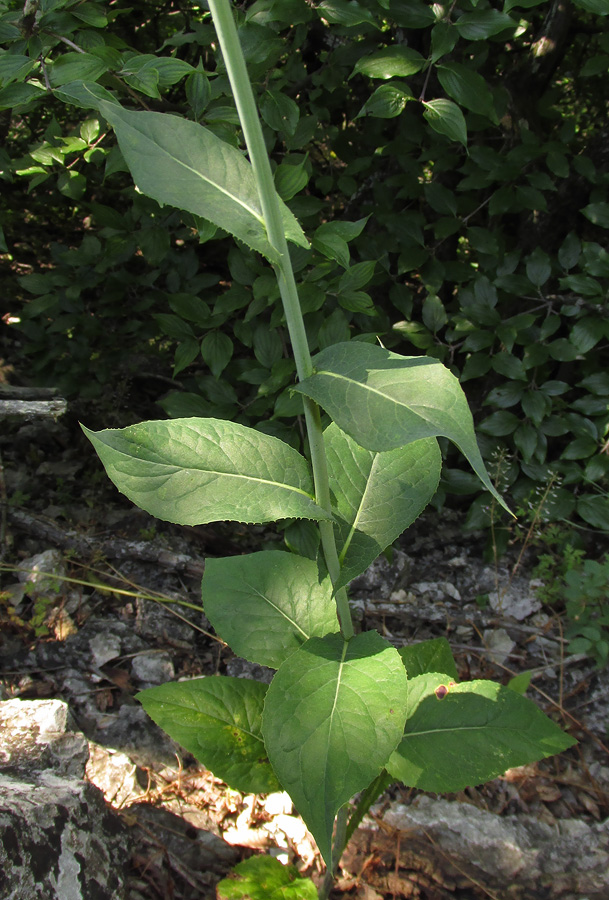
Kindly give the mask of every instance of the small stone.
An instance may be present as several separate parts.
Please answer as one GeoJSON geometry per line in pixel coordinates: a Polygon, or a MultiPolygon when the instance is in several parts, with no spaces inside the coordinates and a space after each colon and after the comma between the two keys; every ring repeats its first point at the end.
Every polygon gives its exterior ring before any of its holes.
{"type": "Polygon", "coordinates": [[[173,664],[168,654],[164,653],[147,652],[136,655],[132,662],[132,672],[135,678],[142,683],[153,686],[158,685],[174,680],[175,676],[175,672],[173,664]]]}
{"type": "Polygon", "coordinates": [[[99,633],[89,641],[89,645],[93,658],[94,663],[98,668],[101,667],[111,660],[121,655],[121,643],[120,639],[116,634],[108,633],[99,633]]]}
{"type": "Polygon", "coordinates": [[[65,576],[66,572],[65,564],[61,553],[55,549],[50,549],[22,561],[18,575],[19,581],[36,587],[32,590],[35,594],[52,593],[58,593],[63,583],[53,575],[65,576]]]}

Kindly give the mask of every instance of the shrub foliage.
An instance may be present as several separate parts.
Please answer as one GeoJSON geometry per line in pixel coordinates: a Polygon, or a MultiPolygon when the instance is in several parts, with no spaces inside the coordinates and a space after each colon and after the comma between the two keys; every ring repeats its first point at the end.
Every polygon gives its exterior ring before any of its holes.
{"type": "MultiPolygon", "coordinates": [[[[349,339],[381,344],[399,354],[435,356],[459,375],[475,412],[483,456],[490,466],[499,457],[498,482],[516,504],[524,504],[543,485],[553,483],[543,515],[550,520],[570,518],[589,527],[609,529],[608,470],[609,176],[605,86],[609,61],[609,4],[604,0],[462,0],[434,5],[417,0],[259,0],[239,6],[238,23],[280,195],[304,225],[311,247],[292,247],[300,297],[312,352],[349,339]]],[[[127,107],[166,112],[198,122],[237,148],[244,147],[232,95],[206,7],[69,0],[0,1],[0,172],[5,200],[0,238],[9,289],[2,304],[23,374],[35,381],[53,381],[70,395],[109,396],[142,365],[177,381],[158,401],[169,417],[204,415],[250,425],[298,444],[301,398],[290,390],[295,377],[274,279],[262,257],[245,243],[236,244],[213,223],[162,204],[135,191],[114,135],[97,104],[115,95],[127,107]]],[[[448,451],[440,495],[468,495],[470,526],[485,526],[493,513],[490,497],[448,451]]]]}

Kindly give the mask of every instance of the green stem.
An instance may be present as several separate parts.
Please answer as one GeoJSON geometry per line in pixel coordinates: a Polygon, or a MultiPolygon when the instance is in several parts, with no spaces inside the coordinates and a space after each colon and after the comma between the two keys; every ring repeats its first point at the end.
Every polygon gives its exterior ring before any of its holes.
{"type": "Polygon", "coordinates": [[[332,866],[327,869],[323,883],[318,893],[319,900],[327,900],[331,890],[338,870],[338,866],[347,842],[346,833],[347,828],[348,810],[348,806],[343,806],[339,811],[336,819],[336,823],[332,855],[332,866]]]}
{"type": "MultiPolygon", "coordinates": [[[[304,380],[313,374],[313,367],[284,229],[281,211],[254,97],[235,25],[229,0],[209,0],[209,6],[227,70],[257,185],[261,206],[269,241],[277,256],[273,266],[279,286],[299,380],[304,380]]],[[[304,407],[317,504],[331,514],[331,503],[326,459],[319,408],[312,400],[304,397],[304,407]]],[[[333,527],[330,522],[320,522],[319,526],[325,560],[332,582],[336,583],[340,573],[340,569],[333,527]]],[[[336,594],[337,611],[342,635],[347,641],[353,637],[354,631],[345,588],[341,588],[336,594]]]]}

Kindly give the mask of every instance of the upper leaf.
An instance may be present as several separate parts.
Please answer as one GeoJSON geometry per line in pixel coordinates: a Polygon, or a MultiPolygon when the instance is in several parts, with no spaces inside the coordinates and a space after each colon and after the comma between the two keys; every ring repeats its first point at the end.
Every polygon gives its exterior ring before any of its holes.
{"type": "MultiPolygon", "coordinates": [[[[252,168],[240,151],[198,124],[172,115],[145,111],[130,111],[102,101],[98,104],[100,111],[114,129],[123,155],[138,188],[161,203],[171,205],[198,215],[223,228],[273,262],[277,261],[277,253],[269,243],[252,168]]],[[[282,204],[283,221],[287,239],[308,248],[308,242],[293,214],[282,204]]]]}
{"type": "Polygon", "coordinates": [[[136,696],[150,717],[179,744],[191,753],[211,771],[233,788],[248,793],[272,792],[281,789],[266,756],[261,733],[261,717],[267,685],[252,680],[212,676],[184,682],[173,682],[139,692],[136,696]]]}
{"type": "Polygon", "coordinates": [[[341,573],[335,588],[341,587],[362,572],[417,518],[436,492],[441,471],[441,455],[435,438],[425,439],[391,451],[381,452],[366,450],[338,428],[337,424],[332,424],[324,432],[330,487],[335,497],[336,531],[341,573]]]}
{"type": "Polygon", "coordinates": [[[446,673],[431,673],[409,679],[407,715],[404,737],[386,767],[393,776],[408,786],[436,792],[456,792],[466,787],[483,783],[504,773],[507,769],[533,762],[562,751],[573,745],[575,740],[563,732],[532,702],[510,689],[490,681],[475,681],[458,684],[446,684],[446,673]]]}
{"type": "Polygon", "coordinates": [[[406,688],[406,674],[398,652],[375,632],[364,632],[347,642],[338,634],[311,639],[288,658],[278,671],[267,694],[263,716],[263,733],[268,754],[277,776],[294,801],[307,826],[312,833],[327,864],[331,865],[333,821],[337,811],[358,791],[366,787],[380,772],[398,743],[403,731],[406,688]]]}
{"type": "Polygon", "coordinates": [[[455,443],[464,454],[485,486],[507,510],[490,480],[476,442],[471,412],[457,378],[437,360],[429,357],[404,357],[377,346],[356,342],[333,345],[315,357],[315,374],[294,388],[313,399],[327,411],[333,420],[361,446],[370,450],[387,451],[426,437],[443,435],[455,443]]]}
{"type": "Polygon", "coordinates": [[[337,630],[336,608],[332,598],[332,585],[328,576],[320,574],[316,561],[279,551],[267,551],[242,556],[207,560],[202,585],[203,600],[206,614],[220,637],[227,642],[236,654],[251,661],[277,669],[286,658],[312,636],[322,636],[337,630]]]}
{"type": "Polygon", "coordinates": [[[93,444],[109,476],[119,490],[140,507],[158,518],[179,524],[192,525],[224,520],[262,523],[284,518],[328,519],[329,515],[314,503],[312,478],[306,461],[298,452],[280,440],[247,427],[223,420],[188,418],[145,422],[122,429],[108,429],[95,433],[82,428],[93,444]]]}

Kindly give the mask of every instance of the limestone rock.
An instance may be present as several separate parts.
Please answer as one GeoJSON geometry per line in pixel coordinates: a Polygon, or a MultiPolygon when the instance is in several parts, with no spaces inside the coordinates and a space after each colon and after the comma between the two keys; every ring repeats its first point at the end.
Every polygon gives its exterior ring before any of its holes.
{"type": "Polygon", "coordinates": [[[609,888],[609,820],[590,825],[580,820],[561,820],[553,827],[530,816],[498,816],[468,804],[421,796],[410,806],[396,804],[383,816],[386,822],[401,831],[418,832],[432,839],[460,870],[469,873],[511,900],[528,900],[551,897],[555,900],[606,900],[609,888]]]}
{"type": "Polygon", "coordinates": [[[121,900],[126,897],[125,873],[129,854],[127,834],[120,820],[111,810],[107,809],[101,792],[82,779],[89,748],[83,735],[71,731],[67,705],[57,700],[29,701],[11,700],[0,703],[0,729],[2,752],[0,768],[0,896],[5,900],[121,900]]]}

